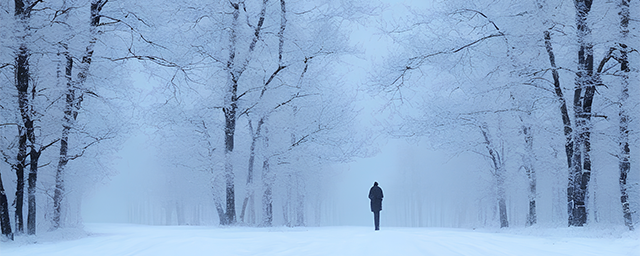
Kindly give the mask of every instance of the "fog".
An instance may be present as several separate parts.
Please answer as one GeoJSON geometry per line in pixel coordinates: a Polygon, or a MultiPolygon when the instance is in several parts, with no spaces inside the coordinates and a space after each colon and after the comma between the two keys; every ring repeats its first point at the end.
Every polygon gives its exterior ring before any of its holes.
{"type": "MultiPolygon", "coordinates": [[[[411,226],[416,224],[431,226],[452,225],[441,216],[432,216],[442,223],[428,223],[429,220],[417,218],[419,211],[416,204],[423,204],[424,210],[429,210],[429,205],[440,210],[447,205],[469,204],[474,198],[468,196],[479,186],[471,181],[478,177],[469,177],[468,183],[463,185],[464,190],[459,187],[460,177],[475,166],[474,161],[479,160],[473,156],[461,157],[452,157],[442,152],[436,152],[425,149],[417,143],[401,139],[392,139],[381,142],[380,152],[369,158],[357,159],[349,163],[328,166],[324,171],[332,175],[325,180],[331,184],[326,184],[324,194],[328,196],[325,225],[349,225],[368,226],[372,221],[369,206],[368,192],[374,181],[379,183],[385,194],[381,216],[381,223],[392,226],[411,226]],[[418,187],[410,180],[418,178],[422,181],[418,187]],[[407,175],[412,173],[419,175],[407,175]]],[[[130,222],[129,215],[131,204],[140,200],[146,200],[144,191],[156,186],[149,177],[153,177],[159,168],[152,148],[148,147],[146,141],[150,139],[147,135],[140,133],[128,139],[118,157],[116,167],[118,173],[96,187],[84,200],[82,206],[82,217],[85,222],[102,222],[125,223],[130,222]]]]}
{"type": "MultiPolygon", "coordinates": [[[[448,13],[433,19],[428,7],[447,7],[448,2],[406,1],[387,0],[365,11],[377,14],[363,19],[347,18],[339,22],[339,30],[348,33],[348,52],[316,69],[315,78],[338,77],[324,92],[337,93],[353,105],[354,122],[338,131],[356,130],[356,135],[342,137],[343,141],[364,136],[363,152],[332,163],[324,153],[335,152],[318,142],[306,152],[281,161],[278,150],[261,155],[254,166],[267,166],[271,159],[279,160],[277,178],[273,190],[279,200],[273,210],[274,225],[292,225],[296,209],[307,226],[340,225],[371,226],[372,220],[367,193],[376,180],[385,193],[381,216],[382,226],[498,227],[500,218],[507,216],[511,226],[525,226],[532,196],[536,198],[538,225],[554,227],[567,226],[567,174],[560,116],[548,82],[548,65],[540,32],[534,35],[518,25],[520,15],[504,14],[506,3],[473,3],[493,14],[500,26],[479,11],[461,8],[455,19],[448,13]],[[406,98],[384,95],[386,88],[373,87],[384,68],[399,64],[404,70],[400,78],[406,98]],[[412,24],[410,16],[431,19],[423,29],[434,34],[427,36],[398,36],[394,26],[398,24],[412,24]],[[437,51],[457,54],[433,57],[433,63],[415,64],[414,56],[437,51]],[[534,130],[535,142],[528,153],[523,137],[527,127],[534,130]],[[528,176],[524,162],[536,162],[537,180],[528,176]],[[486,43],[482,40],[506,36],[503,31],[516,34],[508,40],[486,43]],[[527,190],[531,180],[535,180],[538,191],[531,193],[527,190]],[[330,65],[336,73],[325,77],[322,71],[330,65]],[[463,51],[447,44],[472,48],[463,51]],[[390,110],[394,104],[402,105],[395,112],[390,110]]],[[[187,145],[174,152],[173,146],[160,150],[167,143],[190,143],[187,139],[179,138],[164,143],[158,122],[147,115],[155,104],[170,101],[155,93],[168,82],[152,74],[142,64],[130,62],[128,67],[138,103],[140,124],[129,135],[113,162],[115,173],[84,196],[82,204],[83,222],[134,223],[161,225],[219,225],[220,208],[215,206],[224,196],[221,174],[229,164],[223,160],[222,147],[221,110],[219,105],[204,106],[194,115],[218,115],[216,130],[217,155],[199,163],[207,168],[195,168],[189,157],[198,150],[187,145]],[[171,152],[188,156],[184,163],[166,164],[171,152]]],[[[598,119],[592,145],[599,150],[593,156],[595,169],[606,170],[592,174],[594,186],[587,197],[592,207],[588,218],[596,225],[622,224],[616,161],[614,157],[616,123],[598,119]]],[[[247,183],[251,139],[257,133],[256,125],[268,118],[285,123],[295,119],[298,107],[280,116],[264,110],[271,106],[265,103],[262,110],[250,118],[248,113],[239,121],[234,164],[237,195],[234,202],[238,213],[243,202],[250,202],[247,225],[259,226],[260,213],[253,193],[270,185],[247,183]]],[[[574,67],[573,34],[572,30],[559,32],[559,65],[574,67]]],[[[263,143],[263,150],[283,141],[293,141],[300,136],[275,123],[270,129],[287,131],[263,143]]],[[[601,90],[604,99],[593,108],[616,117],[611,101],[619,93],[601,90]]],[[[189,93],[198,94],[204,103],[217,92],[201,92],[185,92],[186,105],[203,103],[189,98],[189,93]]],[[[637,173],[630,176],[631,206],[637,206],[637,173]]],[[[264,82],[268,64],[261,63],[253,71],[259,74],[247,79],[264,82]]],[[[562,73],[562,83],[568,87],[574,84],[574,73],[562,73]]],[[[321,100],[306,102],[302,108],[322,104],[321,100]]],[[[316,121],[305,119],[303,126],[316,121]]],[[[276,97],[269,104],[283,100],[276,97]]]]}
{"type": "MultiPolygon", "coordinates": [[[[371,216],[367,194],[374,181],[379,182],[385,193],[385,199],[383,203],[384,212],[381,216],[382,221],[389,225],[413,225],[409,222],[400,220],[406,217],[409,207],[403,197],[417,197],[417,191],[427,191],[431,193],[428,197],[439,202],[448,200],[442,196],[455,194],[454,188],[449,190],[443,185],[453,181],[456,177],[455,168],[468,168],[472,164],[454,163],[451,156],[423,148],[414,140],[396,139],[380,134],[375,134],[372,143],[375,154],[366,158],[356,158],[348,163],[337,163],[323,168],[324,172],[328,173],[322,194],[326,196],[327,204],[324,210],[327,217],[322,221],[322,225],[371,225],[371,216]],[[412,191],[405,186],[406,179],[403,175],[415,171],[424,172],[425,177],[431,177],[424,182],[425,190],[420,189],[412,191]]],[[[147,130],[134,132],[117,155],[114,165],[117,174],[100,184],[82,200],[82,217],[85,222],[130,222],[131,205],[136,202],[147,200],[145,190],[152,191],[159,184],[151,184],[159,174],[158,153],[150,144],[154,137],[152,128],[147,130]]],[[[372,17],[366,26],[359,22],[349,22],[345,29],[350,32],[349,42],[356,50],[354,56],[345,58],[346,73],[342,75],[346,84],[358,98],[357,105],[360,112],[358,126],[362,131],[369,130],[379,131],[379,125],[382,117],[380,112],[386,102],[367,92],[366,84],[369,80],[374,67],[381,65],[389,53],[394,51],[394,41],[379,27],[387,20],[399,19],[413,8],[423,8],[431,3],[420,1],[404,1],[389,0],[380,2],[381,6],[374,4],[372,6],[386,9],[378,16],[372,17]]],[[[150,106],[154,100],[153,91],[161,82],[139,70],[144,67],[132,63],[132,69],[141,72],[131,74],[131,78],[138,91],[142,106],[150,106]]]]}

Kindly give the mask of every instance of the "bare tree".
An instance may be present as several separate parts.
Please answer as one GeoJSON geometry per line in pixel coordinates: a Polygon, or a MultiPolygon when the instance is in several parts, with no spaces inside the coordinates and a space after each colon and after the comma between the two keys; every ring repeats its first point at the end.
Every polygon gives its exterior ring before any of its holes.
{"type": "Polygon", "coordinates": [[[596,85],[598,84],[597,78],[594,73],[593,54],[593,45],[589,38],[591,31],[588,24],[587,19],[592,6],[592,1],[586,0],[575,0],[577,31],[577,38],[579,47],[578,56],[578,70],[576,78],[573,101],[574,123],[572,165],[570,169],[569,179],[567,192],[568,196],[568,204],[569,226],[583,226],[587,221],[587,210],[586,205],[588,194],[588,187],[592,169],[591,162],[591,144],[590,139],[592,126],[591,122],[592,112],[592,108],[595,92],[596,85]]]}
{"type": "Polygon", "coordinates": [[[629,171],[631,170],[631,157],[629,143],[629,134],[630,130],[629,125],[630,118],[627,109],[627,101],[629,97],[629,87],[630,81],[629,74],[631,70],[629,66],[629,61],[628,56],[629,52],[635,51],[627,46],[629,40],[630,0],[620,0],[619,8],[621,43],[619,43],[621,55],[619,60],[622,73],[621,80],[621,92],[619,106],[619,137],[618,141],[620,150],[618,157],[619,161],[620,176],[619,181],[621,194],[620,199],[622,206],[624,221],[629,230],[634,230],[633,220],[631,215],[632,211],[630,207],[629,200],[627,179],[629,171]]]}
{"type": "Polygon", "coordinates": [[[226,197],[225,204],[226,208],[224,216],[220,216],[221,224],[227,225],[236,223],[235,200],[235,175],[232,160],[232,155],[234,148],[234,138],[236,125],[238,106],[238,99],[243,96],[238,94],[238,82],[246,69],[256,45],[260,37],[260,33],[264,22],[266,9],[268,0],[264,0],[262,6],[257,23],[254,28],[254,34],[250,39],[250,43],[246,51],[244,59],[236,59],[238,48],[238,35],[241,26],[239,20],[240,12],[246,9],[243,2],[229,2],[233,10],[232,14],[233,19],[230,31],[229,46],[229,56],[226,68],[228,73],[227,90],[225,97],[223,110],[225,117],[225,126],[224,130],[225,138],[225,171],[226,197]]]}
{"type": "MultiPolygon", "coordinates": [[[[34,2],[30,1],[15,1],[15,17],[21,27],[23,34],[18,37],[21,41],[15,60],[15,76],[16,80],[15,85],[18,92],[18,99],[20,112],[22,119],[22,123],[19,127],[19,149],[17,158],[18,162],[16,171],[17,179],[15,220],[16,232],[19,234],[23,232],[23,209],[24,187],[24,169],[27,165],[26,161],[28,144],[28,139],[32,144],[35,139],[31,109],[29,102],[28,92],[30,79],[29,62],[30,53],[27,43],[27,38],[30,28],[28,24],[32,10],[39,1],[34,2]]],[[[35,212],[28,216],[33,216],[29,225],[28,234],[35,234],[35,212]]],[[[31,192],[30,201],[34,202],[33,211],[35,211],[35,187],[29,189],[31,192]]],[[[36,173],[29,173],[29,183],[35,186],[36,173]]],[[[32,152],[35,153],[35,148],[32,148],[32,152]]],[[[36,167],[32,170],[37,171],[36,167]]]]}
{"type": "MultiPolygon", "coordinates": [[[[90,7],[90,13],[89,18],[90,28],[89,30],[90,38],[80,62],[77,66],[79,70],[77,74],[77,78],[73,80],[72,76],[74,60],[70,54],[66,43],[62,43],[64,50],[61,52],[65,59],[65,75],[64,73],[66,88],[64,114],[62,122],[62,131],[60,139],[60,147],[58,164],[56,170],[55,187],[53,199],[53,207],[52,228],[55,229],[59,228],[61,224],[62,202],[65,194],[65,189],[64,174],[67,163],[71,160],[81,156],[81,154],[77,155],[69,155],[69,133],[74,128],[75,124],[84,94],[87,93],[83,86],[89,74],[89,68],[93,58],[95,44],[98,39],[98,26],[100,25],[101,11],[108,0],[92,0],[90,7]]],[[[63,11],[65,11],[66,6],[63,6],[63,11]]]]}

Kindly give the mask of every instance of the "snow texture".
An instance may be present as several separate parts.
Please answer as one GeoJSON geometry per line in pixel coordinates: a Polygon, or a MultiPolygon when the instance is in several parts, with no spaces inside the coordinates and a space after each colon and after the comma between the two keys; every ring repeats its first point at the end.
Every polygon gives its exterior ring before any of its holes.
{"type": "Polygon", "coordinates": [[[264,228],[232,227],[226,228],[195,226],[150,226],[127,224],[87,224],[85,228],[87,235],[81,235],[68,230],[47,233],[58,236],[46,238],[39,236],[39,242],[28,241],[29,237],[19,236],[15,242],[2,241],[0,251],[2,256],[35,255],[57,256],[92,255],[259,255],[440,255],[490,255],[494,256],[507,255],[541,255],[550,256],[554,255],[609,256],[621,255],[628,256],[640,255],[640,237],[638,232],[620,232],[616,230],[593,230],[582,228],[547,229],[539,228],[500,230],[483,230],[432,228],[384,228],[378,232],[369,227],[318,227],[288,228],[284,227],[264,228]]]}

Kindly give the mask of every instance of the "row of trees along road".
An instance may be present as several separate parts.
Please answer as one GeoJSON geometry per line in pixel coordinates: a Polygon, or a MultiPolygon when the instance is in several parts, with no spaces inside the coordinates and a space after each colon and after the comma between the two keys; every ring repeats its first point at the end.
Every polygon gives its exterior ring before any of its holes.
{"type": "MultiPolygon", "coordinates": [[[[149,133],[163,162],[144,177],[150,184],[145,201],[131,201],[130,220],[156,224],[200,224],[216,219],[221,225],[304,225],[311,219],[323,222],[323,165],[367,153],[366,135],[352,130],[357,111],[339,71],[344,68],[343,56],[351,52],[343,27],[364,19],[360,10],[372,11],[353,2],[265,0],[194,3],[183,1],[152,2],[4,0],[0,6],[0,119],[2,159],[0,174],[12,176],[7,184],[0,176],[0,219],[5,237],[24,234],[24,204],[26,200],[26,234],[34,235],[38,229],[54,229],[78,224],[81,195],[108,174],[108,159],[133,127],[149,133]],[[131,74],[132,60],[137,60],[148,74],[149,102],[137,97],[129,84],[141,75],[131,74]]],[[[500,227],[516,222],[508,211],[520,191],[526,191],[526,226],[537,223],[542,209],[559,208],[557,199],[541,201],[538,195],[559,186],[549,178],[562,179],[564,213],[543,213],[554,219],[568,220],[570,226],[583,226],[589,221],[620,220],[632,230],[637,219],[637,186],[626,182],[634,175],[632,151],[637,149],[637,64],[637,24],[633,23],[638,3],[625,0],[614,2],[576,0],[572,4],[541,1],[454,1],[422,11],[415,11],[395,24],[381,23],[402,49],[392,56],[375,79],[376,89],[390,97],[388,126],[394,135],[425,137],[435,147],[476,152],[487,159],[495,215],[500,227]],[[611,200],[611,177],[615,177],[619,200],[611,200]],[[526,177],[523,186],[515,179],[520,176],[526,177]]]]}
{"type": "MultiPolygon", "coordinates": [[[[555,151],[564,152],[564,172],[554,172],[553,179],[565,179],[566,214],[552,216],[556,219],[564,218],[570,226],[582,226],[591,221],[600,222],[602,218],[615,223],[620,220],[632,231],[634,227],[634,205],[630,195],[637,194],[638,186],[627,182],[631,171],[633,141],[637,141],[638,92],[638,71],[638,55],[637,24],[632,23],[638,3],[622,0],[612,2],[577,0],[572,2],[528,1],[449,1],[441,11],[415,12],[412,18],[398,24],[388,25],[385,29],[403,48],[375,81],[376,89],[385,91],[390,102],[388,110],[402,117],[389,128],[397,136],[424,136],[435,146],[441,148],[455,148],[478,153],[489,161],[500,226],[509,227],[508,200],[523,200],[510,197],[505,184],[515,183],[521,169],[528,183],[516,186],[518,191],[527,191],[528,208],[525,225],[537,223],[539,190],[537,176],[542,172],[560,170],[555,151]],[[612,188],[618,186],[617,198],[603,188],[612,188]],[[450,135],[451,129],[463,134],[454,139],[450,135]],[[604,213],[615,208],[614,216],[604,213]]],[[[558,201],[546,202],[557,207],[558,201]]]]}
{"type": "MultiPolygon", "coordinates": [[[[125,70],[115,60],[136,56],[133,47],[139,43],[148,45],[134,27],[141,21],[123,6],[108,6],[109,0],[67,1],[20,0],[16,1],[2,1],[0,5],[1,40],[0,63],[0,81],[2,93],[0,100],[2,124],[1,129],[2,174],[13,173],[11,186],[6,186],[7,177],[0,181],[0,213],[3,235],[12,239],[14,234],[21,235],[25,233],[25,186],[26,190],[26,234],[35,235],[38,229],[53,230],[63,227],[76,226],[81,220],[79,211],[82,194],[109,174],[107,164],[113,152],[118,146],[125,131],[130,128],[127,112],[122,112],[123,107],[132,104],[127,95],[130,91],[125,78],[112,75],[125,70]]],[[[146,57],[163,65],[168,65],[155,58],[146,57]]]]}
{"type": "MultiPolygon", "coordinates": [[[[201,212],[202,204],[215,207],[220,224],[226,225],[238,223],[236,209],[240,209],[240,222],[271,226],[276,211],[286,225],[304,225],[309,210],[304,207],[315,199],[306,192],[318,189],[321,166],[329,162],[344,161],[363,152],[362,142],[349,128],[356,114],[352,97],[344,91],[339,77],[332,77],[335,66],[348,51],[347,38],[339,29],[340,24],[356,17],[358,13],[330,2],[244,1],[225,1],[203,4],[170,1],[161,6],[144,3],[128,3],[105,0],[75,1],[52,1],[24,0],[2,4],[2,108],[2,129],[4,165],[3,174],[14,172],[13,186],[2,186],[1,209],[3,234],[11,238],[14,234],[23,234],[24,173],[28,167],[27,198],[28,205],[27,234],[34,235],[38,227],[53,230],[80,222],[79,203],[83,192],[108,174],[107,161],[130,129],[137,126],[129,118],[142,108],[144,125],[153,127],[151,132],[162,136],[159,154],[169,161],[170,169],[155,170],[172,179],[156,195],[170,216],[173,206],[183,209],[195,206],[194,214],[201,212]],[[140,60],[157,85],[153,97],[162,98],[162,104],[146,103],[132,97],[136,94],[130,87],[130,60],[140,60]],[[242,192],[237,192],[238,174],[245,178],[240,184],[242,192]],[[195,197],[209,200],[181,200],[195,197]],[[234,205],[237,200],[242,202],[241,208],[234,205]],[[188,185],[195,182],[201,182],[198,187],[188,185]],[[197,190],[199,197],[188,193],[197,190]],[[187,178],[183,186],[175,185],[187,178]],[[151,105],[138,109],[141,103],[151,105]]],[[[135,219],[150,209],[133,204],[131,217],[135,219]]],[[[178,210],[178,219],[184,220],[184,210],[178,210]]],[[[322,214],[314,206],[316,219],[322,214]]]]}

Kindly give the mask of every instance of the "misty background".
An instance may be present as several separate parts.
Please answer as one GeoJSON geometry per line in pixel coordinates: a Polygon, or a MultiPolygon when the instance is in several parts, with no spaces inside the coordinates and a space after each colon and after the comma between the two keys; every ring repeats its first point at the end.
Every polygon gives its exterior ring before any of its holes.
{"type": "Polygon", "coordinates": [[[639,110],[638,51],[637,12],[639,2],[531,1],[275,1],[163,2],[156,4],[102,0],[80,1],[47,1],[2,2],[0,39],[2,66],[1,131],[4,162],[0,164],[6,206],[1,211],[18,235],[26,225],[28,234],[96,222],[159,225],[209,225],[284,226],[373,225],[367,193],[376,180],[384,191],[381,220],[383,226],[480,228],[515,227],[618,226],[637,227],[640,189],[638,118],[639,110]],[[575,57],[586,52],[590,57],[575,57]]]}
{"type": "MultiPolygon", "coordinates": [[[[428,149],[414,138],[400,139],[374,134],[372,138],[374,153],[366,158],[356,158],[348,163],[327,165],[322,171],[325,175],[322,194],[326,196],[325,217],[320,221],[309,225],[371,225],[372,219],[367,194],[374,181],[378,181],[385,193],[381,218],[384,225],[401,226],[427,225],[434,226],[457,226],[446,221],[446,213],[436,209],[448,208],[450,196],[455,196],[457,202],[464,201],[466,205],[477,200],[470,195],[476,194],[473,189],[484,189],[474,182],[477,176],[469,176],[464,185],[466,193],[451,185],[461,182],[460,177],[468,170],[474,170],[475,162],[483,159],[472,155],[454,156],[428,149]],[[433,223],[416,216],[428,214],[416,208],[418,201],[430,202],[418,207],[433,208],[427,213],[441,222],[433,223]],[[416,187],[406,185],[413,179],[422,179],[424,183],[416,187]],[[420,173],[417,177],[406,174],[420,173]]],[[[148,183],[148,177],[153,175],[162,167],[157,164],[157,154],[147,141],[153,140],[153,130],[147,131],[136,131],[125,143],[113,163],[118,173],[100,185],[83,200],[82,217],[85,222],[132,222],[129,212],[132,203],[147,200],[145,191],[157,185],[148,183]]],[[[386,102],[369,94],[365,87],[375,66],[381,65],[389,52],[396,47],[392,39],[376,26],[385,19],[396,19],[405,15],[413,8],[423,8],[429,4],[422,1],[393,1],[383,1],[383,11],[368,24],[352,23],[345,25],[345,30],[349,31],[349,44],[356,49],[356,56],[348,57],[344,62],[347,72],[339,76],[344,76],[346,89],[353,90],[359,114],[356,126],[366,130],[376,129],[380,122],[380,112],[386,102]]],[[[142,98],[152,93],[152,81],[148,76],[132,74],[132,78],[142,98]]],[[[470,212],[475,209],[466,209],[470,212]]]]}

